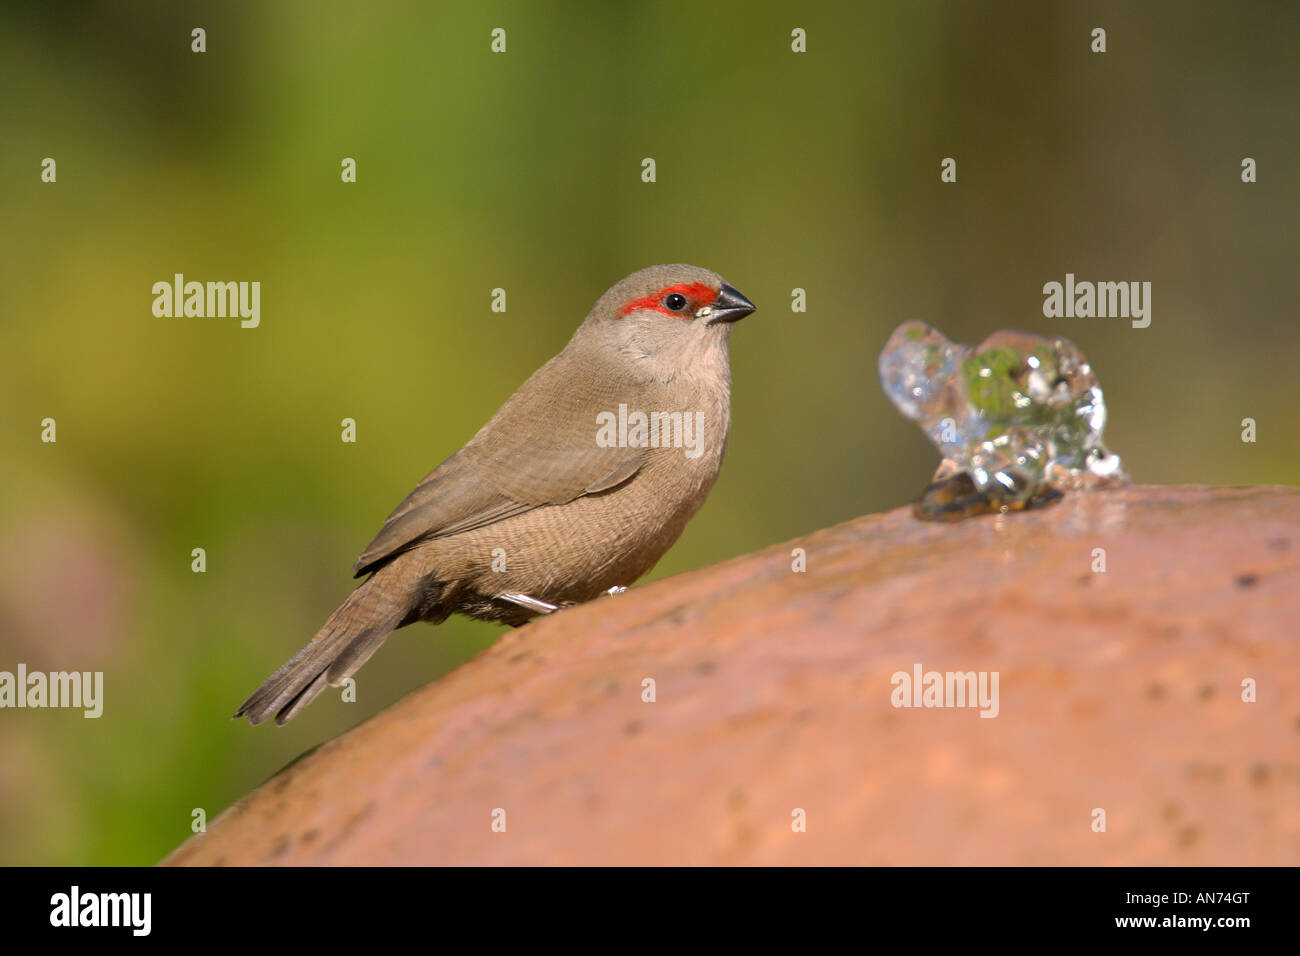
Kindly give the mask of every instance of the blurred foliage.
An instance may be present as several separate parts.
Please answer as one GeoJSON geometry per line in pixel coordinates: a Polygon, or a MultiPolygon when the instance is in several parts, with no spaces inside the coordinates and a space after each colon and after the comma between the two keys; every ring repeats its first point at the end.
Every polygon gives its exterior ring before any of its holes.
{"type": "Polygon", "coordinates": [[[285,730],[227,720],[242,698],[306,640],[350,589],[349,565],[389,511],[422,475],[462,444],[531,371],[559,349],[600,292],[630,271],[655,262],[690,262],[717,270],[761,307],[733,338],[734,417],[728,461],[709,502],[654,576],[685,570],[914,498],[937,462],[921,433],[892,410],[877,387],[875,355],[896,324],[915,316],[968,343],[1004,326],[1071,337],[1093,361],[1112,409],[1108,440],[1139,482],[1294,483],[1297,475],[1295,202],[1297,6],[1208,3],[699,3],[105,2],[7,5],[0,12],[0,455],[0,668],[105,670],[105,716],[91,721],[72,711],[0,711],[0,863],[150,863],[188,836],[193,807],[215,814],[310,746],[340,732],[492,643],[500,628],[459,620],[400,631],[364,670],[353,707],[326,696],[285,730]],[[1069,272],[1090,280],[1152,280],[1153,325],[1141,331],[1118,319],[1044,319],[1041,286],[1069,272]],[[154,318],[150,286],[179,272],[196,279],[261,281],[262,327],[243,331],[234,320],[154,318]],[[1259,183],[1240,183],[1241,157],[1259,161],[1259,183]],[[940,184],[939,161],[957,158],[958,184],[940,184]],[[489,31],[507,28],[508,53],[489,53],[489,31]],[[1108,29],[1108,53],[1090,53],[1089,31],[1108,29]],[[191,548],[207,548],[208,573],[190,573],[191,548]],[[57,418],[58,444],[41,444],[39,422],[57,418]],[[338,440],[343,417],[359,422],[358,444],[338,440]],[[358,183],[340,183],[342,157],[358,160],[358,183]],[[809,53],[790,52],[792,27],[807,29],[809,53]],[[57,159],[58,184],[40,183],[39,162],[57,159]],[[508,313],[489,311],[492,288],[508,289],[508,313]],[[1259,421],[1258,444],[1238,439],[1245,416],[1259,421]],[[207,29],[207,53],[190,53],[192,27],[207,29]],[[791,313],[792,288],[807,289],[808,312],[791,313]],[[658,182],[640,182],[644,156],[657,159],[658,182]]]}

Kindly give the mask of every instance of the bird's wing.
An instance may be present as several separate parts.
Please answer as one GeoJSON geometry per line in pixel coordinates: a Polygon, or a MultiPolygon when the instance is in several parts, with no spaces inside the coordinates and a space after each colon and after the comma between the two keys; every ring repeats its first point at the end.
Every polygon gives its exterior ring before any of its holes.
{"type": "Polygon", "coordinates": [[[556,356],[515,393],[469,443],[423,479],[397,507],[354,565],[354,576],[364,575],[384,560],[423,540],[469,531],[548,504],[559,504],[616,487],[631,478],[642,466],[646,449],[599,445],[597,412],[607,411],[617,415],[619,403],[630,403],[629,389],[606,375],[566,375],[556,356]]]}

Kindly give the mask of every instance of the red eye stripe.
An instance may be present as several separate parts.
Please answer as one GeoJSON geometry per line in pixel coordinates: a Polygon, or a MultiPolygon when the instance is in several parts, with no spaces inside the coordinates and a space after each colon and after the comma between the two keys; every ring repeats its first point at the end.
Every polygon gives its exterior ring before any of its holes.
{"type": "Polygon", "coordinates": [[[713,303],[716,299],[718,293],[707,285],[698,283],[682,283],[663,288],[646,297],[628,302],[620,310],[618,314],[621,318],[634,311],[643,310],[657,311],[678,318],[689,319],[695,308],[713,303]],[[673,312],[662,305],[663,299],[673,293],[678,293],[686,297],[690,306],[695,307],[681,313],[673,312]]]}

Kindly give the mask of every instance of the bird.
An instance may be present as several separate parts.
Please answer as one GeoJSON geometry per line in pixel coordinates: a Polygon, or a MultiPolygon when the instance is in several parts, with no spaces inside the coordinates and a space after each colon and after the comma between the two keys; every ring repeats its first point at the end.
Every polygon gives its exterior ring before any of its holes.
{"type": "Polygon", "coordinates": [[[280,726],[288,722],[328,686],[340,686],[376,652],[391,632],[417,621],[439,624],[455,613],[517,627],[542,614],[623,590],[659,562],[703,504],[719,475],[730,428],[730,338],[736,321],[756,311],[753,303],[713,271],[682,264],[646,267],[627,276],[601,295],[564,348],[527,379],[468,442],[424,477],[391,514],[354,564],[353,576],[364,579],[325,622],[314,638],[251,694],[234,715],[256,725],[272,716],[280,726]]]}

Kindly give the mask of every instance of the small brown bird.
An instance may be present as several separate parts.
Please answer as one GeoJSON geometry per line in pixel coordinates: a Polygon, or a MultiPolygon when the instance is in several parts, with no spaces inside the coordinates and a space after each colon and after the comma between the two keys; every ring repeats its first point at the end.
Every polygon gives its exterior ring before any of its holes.
{"type": "Polygon", "coordinates": [[[354,565],[354,576],[370,575],[329,618],[316,636],[246,700],[235,715],[256,724],[273,715],[284,725],[328,685],[339,686],[368,660],[392,631],[419,620],[440,623],[453,613],[512,624],[628,586],[656,564],[702,505],[718,475],[728,438],[730,377],[728,349],[732,323],[756,310],[752,303],[713,272],[687,265],[660,265],[634,272],[602,295],[564,349],[530,377],[467,444],[426,476],[394,511],[354,565]]]}

